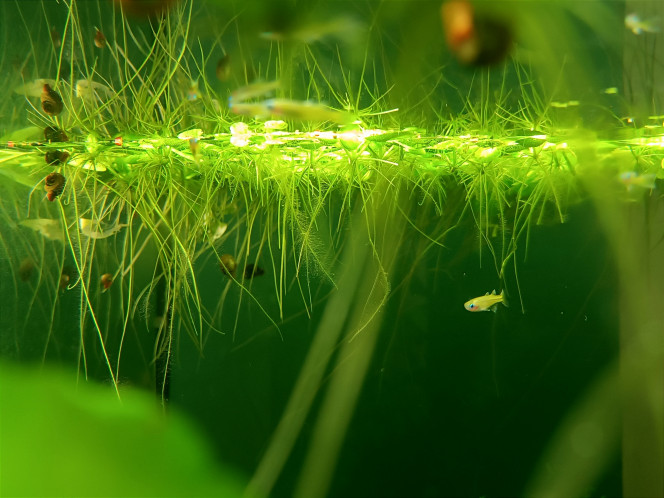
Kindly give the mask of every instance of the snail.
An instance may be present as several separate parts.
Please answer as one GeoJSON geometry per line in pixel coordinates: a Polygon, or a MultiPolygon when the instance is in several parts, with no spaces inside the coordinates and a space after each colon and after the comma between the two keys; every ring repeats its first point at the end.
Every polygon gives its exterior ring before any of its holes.
{"type": "Polygon", "coordinates": [[[220,258],[220,267],[222,272],[228,277],[233,278],[237,267],[237,263],[235,259],[232,255],[228,254],[223,254],[220,258]]]}
{"type": "Polygon", "coordinates": [[[61,129],[50,126],[47,126],[44,130],[44,136],[46,141],[51,142],[64,142],[69,140],[69,138],[65,132],[61,129]]]}
{"type": "Polygon", "coordinates": [[[106,273],[101,276],[101,284],[104,290],[104,291],[110,288],[113,282],[113,279],[111,274],[110,273],[106,273]]]}
{"type": "Polygon", "coordinates": [[[46,114],[52,116],[57,115],[61,113],[63,109],[63,103],[62,99],[59,94],[52,89],[49,84],[44,84],[41,95],[41,100],[42,108],[46,114]]]}
{"type": "Polygon", "coordinates": [[[52,150],[45,153],[45,160],[47,164],[52,165],[56,165],[61,164],[66,162],[69,156],[68,152],[60,150],[52,150]]]}
{"type": "Polygon", "coordinates": [[[61,173],[54,172],[46,176],[44,189],[46,190],[48,199],[50,201],[54,201],[62,192],[64,188],[66,181],[65,177],[61,173]]]}
{"type": "Polygon", "coordinates": [[[18,274],[21,280],[25,282],[29,281],[33,274],[35,269],[35,263],[31,258],[27,257],[20,262],[20,265],[18,270],[18,274]]]}
{"type": "Polygon", "coordinates": [[[96,29],[96,33],[94,39],[94,45],[98,48],[103,48],[106,44],[106,39],[102,32],[98,29],[96,29]]]}

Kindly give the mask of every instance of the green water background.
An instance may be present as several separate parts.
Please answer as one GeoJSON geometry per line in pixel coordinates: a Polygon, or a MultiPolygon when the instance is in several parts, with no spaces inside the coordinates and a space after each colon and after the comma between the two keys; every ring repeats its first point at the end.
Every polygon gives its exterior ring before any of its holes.
{"type": "MultiPolygon", "coordinates": [[[[459,252],[470,234],[459,231],[447,248],[432,252],[422,263],[411,286],[395,291],[387,305],[377,347],[339,462],[331,496],[520,496],[541,454],[563,416],[578,401],[591,381],[617,356],[618,339],[615,279],[605,241],[594,220],[592,207],[585,203],[571,211],[568,224],[534,228],[527,260],[519,262],[519,275],[526,313],[522,315],[517,295],[512,295],[510,308],[499,308],[496,313],[470,313],[463,308],[464,301],[498,286],[493,268],[479,268],[477,251],[459,252]]],[[[235,342],[226,337],[211,336],[202,359],[188,341],[182,341],[173,365],[172,404],[184,409],[204,427],[222,460],[235,462],[249,474],[257,464],[280,417],[314,333],[320,308],[311,320],[302,317],[283,327],[283,341],[254,310],[243,310],[235,342]]],[[[286,496],[297,478],[311,426],[307,425],[274,495],[286,496]]],[[[619,454],[591,496],[621,494],[619,454]]],[[[405,271],[412,256],[405,247],[396,272],[405,271]]],[[[216,285],[208,283],[203,291],[214,294],[216,285]]]]}
{"type": "MultiPolygon", "coordinates": [[[[501,287],[485,247],[480,266],[478,233],[469,225],[453,232],[444,249],[433,250],[417,264],[410,285],[395,289],[385,310],[377,348],[339,462],[330,494],[334,496],[500,496],[521,494],[545,446],[565,413],[577,402],[590,382],[617,356],[618,342],[615,278],[605,242],[595,220],[592,207],[587,203],[572,208],[565,224],[533,227],[527,252],[516,255],[525,315],[512,277],[508,282],[510,306],[493,313],[467,313],[462,302],[501,287]]],[[[251,302],[243,301],[234,340],[227,326],[225,336],[209,335],[202,358],[183,333],[172,365],[171,404],[196,419],[220,459],[252,474],[278,422],[311,341],[325,302],[317,303],[311,320],[302,314],[299,293],[292,292],[285,305],[287,322],[281,326],[282,339],[251,302]]],[[[308,422],[274,494],[287,497],[297,477],[311,427],[308,422]]],[[[201,292],[212,302],[221,291],[225,278],[208,263],[195,268],[201,277],[201,292]]],[[[620,495],[619,454],[591,495],[620,495]]],[[[254,280],[251,291],[270,309],[276,308],[270,276],[254,280]]],[[[414,249],[404,246],[392,280],[397,282],[413,269],[414,249]]],[[[75,333],[66,311],[76,313],[77,301],[73,297],[58,317],[58,334],[75,333]]],[[[403,36],[393,49],[425,50],[426,40],[403,36]]],[[[419,13],[433,26],[434,2],[418,4],[419,13]]],[[[60,352],[65,362],[76,362],[76,341],[60,352]]],[[[599,64],[611,73],[597,78],[612,86],[617,67],[599,64]]],[[[395,21],[402,9],[383,4],[388,19],[395,21]]],[[[404,61],[401,74],[407,87],[409,68],[404,61]]],[[[234,296],[230,293],[225,309],[232,315],[234,296]]],[[[432,67],[440,62],[440,54],[430,57],[432,67]]],[[[460,76],[465,82],[471,78],[457,66],[460,76]]],[[[137,372],[144,365],[137,354],[137,372]]],[[[599,122],[591,112],[588,123],[599,122]]],[[[450,102],[450,107],[459,109],[460,102],[450,102]]],[[[34,341],[36,357],[41,343],[34,341]]],[[[2,286],[0,294],[12,291],[2,286]]],[[[25,354],[31,357],[29,342],[25,354]]]]}

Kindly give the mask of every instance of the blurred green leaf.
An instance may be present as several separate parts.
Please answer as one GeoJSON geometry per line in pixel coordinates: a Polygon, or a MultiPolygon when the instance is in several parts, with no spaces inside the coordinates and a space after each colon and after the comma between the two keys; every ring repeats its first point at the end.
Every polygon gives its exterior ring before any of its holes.
{"type": "Polygon", "coordinates": [[[227,497],[240,496],[244,488],[243,479],[233,470],[219,467],[206,444],[188,421],[173,410],[164,415],[153,397],[145,393],[131,390],[123,391],[121,402],[109,387],[82,382],[62,373],[41,368],[37,370],[3,364],[0,368],[0,496],[65,496],[200,497],[204,496],[227,497]]]}

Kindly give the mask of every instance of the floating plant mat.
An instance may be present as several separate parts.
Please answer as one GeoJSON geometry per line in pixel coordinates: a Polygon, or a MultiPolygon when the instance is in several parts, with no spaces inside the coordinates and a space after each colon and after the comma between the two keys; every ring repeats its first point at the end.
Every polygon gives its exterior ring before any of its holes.
{"type": "MultiPolygon", "coordinates": [[[[631,190],[636,186],[654,188],[654,178],[664,178],[664,129],[646,129],[642,137],[611,140],[599,139],[593,134],[576,131],[556,136],[533,134],[498,138],[484,135],[445,136],[428,134],[421,129],[386,130],[368,129],[354,126],[342,131],[283,131],[284,122],[267,122],[254,125],[238,123],[231,126],[231,132],[206,135],[200,130],[188,130],[177,137],[131,139],[120,137],[104,140],[90,136],[85,141],[50,144],[35,142],[9,142],[0,144],[0,174],[24,185],[40,171],[51,171],[37,166],[43,156],[58,151],[64,156],[64,161],[55,161],[50,165],[65,170],[81,169],[100,174],[104,182],[129,181],[143,174],[154,175],[155,182],[166,177],[196,182],[208,178],[233,184],[245,181],[257,189],[266,184],[281,182],[290,175],[300,178],[315,176],[332,186],[339,183],[360,185],[387,171],[430,192],[446,187],[447,181],[467,186],[470,198],[477,180],[483,176],[494,179],[488,192],[520,191],[539,187],[555,197],[560,189],[573,189],[580,155],[596,157],[594,164],[631,190]]],[[[624,129],[628,134],[637,135],[632,129],[624,129]]]]}

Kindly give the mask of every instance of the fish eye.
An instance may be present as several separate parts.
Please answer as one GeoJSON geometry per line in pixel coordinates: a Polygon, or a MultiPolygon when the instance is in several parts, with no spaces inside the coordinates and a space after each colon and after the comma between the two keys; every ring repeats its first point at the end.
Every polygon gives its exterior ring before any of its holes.
{"type": "Polygon", "coordinates": [[[469,306],[469,309],[473,309],[477,306],[476,305],[475,303],[471,303],[469,306]]]}

